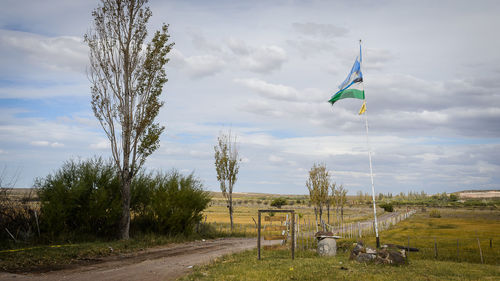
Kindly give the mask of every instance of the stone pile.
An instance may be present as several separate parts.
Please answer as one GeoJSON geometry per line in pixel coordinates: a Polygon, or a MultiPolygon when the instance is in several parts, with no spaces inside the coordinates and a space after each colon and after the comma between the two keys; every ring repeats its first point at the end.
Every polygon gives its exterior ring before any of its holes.
{"type": "Polygon", "coordinates": [[[398,249],[400,248],[384,245],[381,249],[377,250],[364,246],[362,242],[357,242],[354,246],[353,250],[351,251],[350,258],[351,260],[355,260],[359,262],[372,262],[381,264],[385,264],[400,265],[406,263],[406,253],[404,249],[398,249]]]}

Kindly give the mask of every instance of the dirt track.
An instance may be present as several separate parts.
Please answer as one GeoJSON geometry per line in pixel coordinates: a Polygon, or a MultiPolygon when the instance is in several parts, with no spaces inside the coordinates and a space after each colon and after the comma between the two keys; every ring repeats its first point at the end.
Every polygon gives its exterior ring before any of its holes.
{"type": "Polygon", "coordinates": [[[216,258],[227,254],[250,249],[256,247],[256,238],[226,238],[224,239],[218,239],[185,243],[150,249],[140,252],[126,255],[109,257],[96,261],[92,265],[78,266],[74,268],[35,274],[16,274],[0,272],[0,280],[6,281],[11,280],[67,280],[86,281],[115,280],[119,281],[132,280],[173,280],[189,272],[191,266],[207,263],[216,258]]]}

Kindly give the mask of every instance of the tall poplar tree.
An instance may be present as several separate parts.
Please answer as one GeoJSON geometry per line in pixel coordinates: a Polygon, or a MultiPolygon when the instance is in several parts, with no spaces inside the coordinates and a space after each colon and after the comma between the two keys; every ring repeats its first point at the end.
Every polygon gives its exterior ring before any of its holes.
{"type": "Polygon", "coordinates": [[[94,19],[93,26],[83,38],[90,48],[89,58],[90,62],[88,74],[91,83],[92,107],[95,116],[98,120],[110,142],[112,155],[120,176],[121,184],[122,213],[119,225],[119,238],[124,239],[129,239],[130,217],[130,187],[132,180],[144,163],[147,157],[153,153],[160,146],[159,138],[164,129],[155,119],[164,103],[160,98],[163,86],[167,81],[164,67],[168,60],[167,55],[174,44],[169,42],[168,25],[164,23],[161,29],[155,33],[151,41],[145,45],[147,34],[147,24],[152,14],[150,8],[146,6],[149,0],[101,0],[99,6],[91,13],[94,19]]]}
{"type": "Polygon", "coordinates": [[[217,143],[214,147],[214,152],[215,166],[217,174],[217,179],[219,182],[221,191],[226,201],[230,217],[231,231],[233,230],[233,213],[234,211],[232,194],[234,185],[236,182],[241,160],[239,157],[238,149],[236,145],[236,136],[233,141],[230,132],[226,134],[222,133],[217,137],[217,143]]]}

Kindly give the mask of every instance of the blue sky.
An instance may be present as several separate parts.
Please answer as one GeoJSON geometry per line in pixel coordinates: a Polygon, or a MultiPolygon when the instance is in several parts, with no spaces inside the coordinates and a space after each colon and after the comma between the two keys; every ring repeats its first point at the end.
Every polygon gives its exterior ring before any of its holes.
{"type": "MultiPolygon", "coordinates": [[[[162,22],[170,24],[171,38],[175,45],[166,68],[168,79],[162,98],[165,102],[158,119],[167,129],[161,138],[161,148],[145,163],[148,169],[159,170],[177,169],[185,173],[195,172],[209,190],[218,190],[213,160],[213,146],[219,133],[230,129],[238,135],[238,143],[243,161],[235,191],[298,194],[305,194],[308,171],[315,162],[326,163],[336,182],[344,185],[351,193],[371,191],[364,119],[357,115],[361,100],[343,100],[331,106],[326,102],[345,78],[358,52],[358,40],[363,39],[364,74],[376,192],[393,193],[424,190],[429,193],[450,192],[466,189],[500,189],[500,37],[494,32],[500,25],[500,5],[495,1],[269,1],[151,1],[152,17],[149,24],[150,35],[161,26],[162,22]]],[[[65,160],[110,155],[107,140],[90,108],[90,85],[85,72],[89,51],[81,39],[91,26],[91,12],[99,1],[19,1],[3,0],[0,17],[0,166],[9,177],[16,176],[16,187],[31,187],[35,178],[54,172],[65,160]]]]}

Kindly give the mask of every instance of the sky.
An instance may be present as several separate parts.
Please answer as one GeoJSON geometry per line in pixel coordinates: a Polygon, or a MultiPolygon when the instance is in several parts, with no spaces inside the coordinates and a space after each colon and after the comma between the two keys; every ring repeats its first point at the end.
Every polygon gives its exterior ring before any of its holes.
{"type": "MultiPolygon", "coordinates": [[[[469,189],[500,189],[500,37],[497,31],[500,26],[500,3],[496,1],[399,1],[393,0],[361,1],[240,1],[228,0],[200,1],[167,1],[151,0],[149,4],[153,14],[148,26],[150,36],[166,22],[174,45],[166,71],[168,80],[163,89],[162,100],[166,102],[157,119],[166,129],[161,138],[161,147],[145,162],[146,169],[154,171],[178,170],[185,174],[194,173],[208,190],[219,191],[213,157],[217,135],[230,130],[236,136],[242,163],[234,191],[291,194],[307,194],[306,182],[309,170],[316,163],[326,164],[336,184],[342,184],[352,194],[371,191],[368,151],[372,152],[375,193],[426,192],[431,194],[469,189]],[[364,83],[369,128],[368,143],[364,117],[357,114],[363,101],[355,99],[343,99],[332,106],[327,102],[347,75],[359,51],[360,38],[362,42],[364,83]]],[[[82,37],[92,26],[92,11],[100,1],[80,0],[1,0],[0,21],[0,168],[5,179],[15,179],[14,187],[31,187],[35,179],[53,173],[68,159],[87,159],[94,156],[111,157],[108,141],[90,107],[90,83],[87,77],[88,49],[82,37]]]]}

